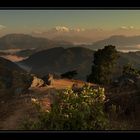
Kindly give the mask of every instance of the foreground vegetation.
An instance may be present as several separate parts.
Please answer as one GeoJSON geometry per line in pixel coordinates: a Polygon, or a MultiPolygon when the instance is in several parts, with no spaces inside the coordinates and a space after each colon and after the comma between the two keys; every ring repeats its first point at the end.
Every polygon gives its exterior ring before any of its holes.
{"type": "Polygon", "coordinates": [[[42,109],[38,102],[36,103],[35,104],[38,109],[38,114],[39,112],[38,119],[35,121],[31,121],[27,120],[23,122],[22,127],[23,129],[28,130],[79,130],[104,130],[108,129],[108,119],[107,115],[104,111],[105,96],[104,92],[104,88],[93,89],[93,87],[86,85],[80,89],[76,91],[75,91],[71,89],[67,89],[58,93],[57,92],[56,99],[51,106],[51,109],[46,111],[42,109]]]}

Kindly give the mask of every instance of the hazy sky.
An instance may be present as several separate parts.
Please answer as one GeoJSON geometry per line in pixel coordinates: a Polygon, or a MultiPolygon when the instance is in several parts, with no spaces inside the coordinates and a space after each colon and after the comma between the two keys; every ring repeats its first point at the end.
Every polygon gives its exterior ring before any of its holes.
{"type": "Polygon", "coordinates": [[[95,28],[110,29],[114,29],[127,26],[138,29],[140,29],[140,10],[0,10],[0,32],[2,33],[7,32],[29,32],[33,31],[37,29],[44,29],[44,30],[57,26],[75,27],[75,28],[79,27],[84,28],[95,28]]]}

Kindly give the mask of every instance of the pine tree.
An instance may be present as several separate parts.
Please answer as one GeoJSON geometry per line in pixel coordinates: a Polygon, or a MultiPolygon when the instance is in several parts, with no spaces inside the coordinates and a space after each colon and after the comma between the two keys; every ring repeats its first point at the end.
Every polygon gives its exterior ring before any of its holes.
{"type": "Polygon", "coordinates": [[[116,46],[109,45],[107,46],[106,46],[102,49],[100,49],[94,53],[94,58],[93,63],[92,70],[91,74],[87,76],[87,81],[89,82],[93,82],[99,84],[109,84],[111,82],[112,72],[113,74],[113,69],[116,63],[117,58],[118,60],[119,55],[115,47],[116,46]]]}

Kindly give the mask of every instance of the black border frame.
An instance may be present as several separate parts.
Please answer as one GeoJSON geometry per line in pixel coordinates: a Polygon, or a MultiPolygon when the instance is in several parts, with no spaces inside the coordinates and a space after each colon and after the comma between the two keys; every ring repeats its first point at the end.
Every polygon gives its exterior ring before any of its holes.
{"type": "MultiPolygon", "coordinates": [[[[105,137],[110,138],[110,136],[114,136],[111,138],[117,138],[117,140],[119,135],[121,139],[123,136],[127,136],[130,137],[131,135],[133,139],[134,137],[135,136],[132,134],[140,134],[140,130],[136,130],[129,131],[125,130],[121,131],[122,130],[115,131],[117,130],[105,131],[26,131],[10,130],[0,130],[0,136],[8,137],[7,136],[11,138],[11,135],[13,138],[13,136],[18,139],[25,138],[30,138],[32,137],[41,139],[42,137],[47,136],[46,138],[51,138],[51,139],[56,137],[57,139],[61,137],[60,136],[64,138],[72,138],[71,135],[75,137],[75,136],[77,137],[78,135],[78,138],[80,133],[81,138],[88,138],[88,136],[93,136],[96,138],[100,138],[104,139],[105,137]]],[[[24,6],[24,4],[21,6],[13,6],[12,4],[13,7],[10,6],[0,7],[0,10],[140,10],[140,7],[132,7],[128,6],[128,7],[121,6],[117,7],[111,6],[106,7],[102,6],[84,7],[83,6],[79,7],[66,7],[68,6],[60,7],[55,7],[57,6],[49,7],[40,7],[40,5],[34,7],[32,6],[24,6]]],[[[20,5],[22,4],[21,2],[20,5]]],[[[135,135],[136,136],[138,135],[135,135]]]]}

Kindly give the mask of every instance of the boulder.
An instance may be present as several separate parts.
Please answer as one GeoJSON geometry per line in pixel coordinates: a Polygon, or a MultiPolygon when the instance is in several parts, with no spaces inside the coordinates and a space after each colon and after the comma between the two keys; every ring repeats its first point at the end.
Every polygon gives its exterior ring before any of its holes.
{"type": "Polygon", "coordinates": [[[41,79],[35,76],[33,76],[33,80],[31,86],[32,87],[42,87],[46,85],[44,81],[44,80],[41,79]]]}
{"type": "Polygon", "coordinates": [[[47,85],[52,85],[53,81],[53,75],[49,73],[49,74],[45,76],[42,78],[45,82],[47,85]]]}

